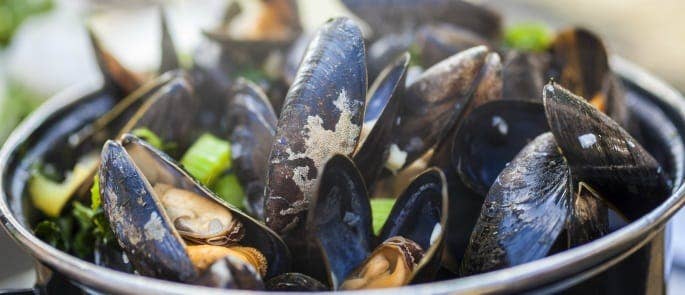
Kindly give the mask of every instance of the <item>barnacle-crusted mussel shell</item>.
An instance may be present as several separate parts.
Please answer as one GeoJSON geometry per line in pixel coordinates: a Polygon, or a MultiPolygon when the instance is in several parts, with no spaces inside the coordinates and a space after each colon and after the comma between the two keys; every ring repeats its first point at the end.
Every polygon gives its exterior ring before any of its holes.
{"type": "Polygon", "coordinates": [[[265,94],[254,84],[246,80],[238,79],[233,89],[232,97],[227,105],[226,120],[226,126],[229,126],[229,139],[232,145],[232,156],[236,174],[246,194],[246,207],[249,213],[259,220],[264,220],[264,191],[271,143],[276,131],[277,118],[265,94]]]}
{"type": "Polygon", "coordinates": [[[461,275],[469,275],[502,268],[527,262],[546,256],[564,227],[569,213],[569,200],[567,186],[569,175],[569,170],[557,146],[552,133],[545,133],[535,139],[521,151],[499,175],[487,195],[479,218],[474,229],[461,265],[461,275]]]}
{"type": "Polygon", "coordinates": [[[101,194],[103,201],[103,208],[117,239],[139,272],[144,275],[184,282],[191,282],[198,278],[201,271],[189,251],[190,247],[203,247],[201,246],[187,246],[183,238],[208,244],[237,244],[258,249],[267,260],[268,268],[264,276],[268,278],[287,270],[289,266],[289,251],[277,235],[258,222],[214,196],[175,164],[171,159],[133,136],[125,135],[120,144],[112,141],[107,142],[103,150],[100,171],[101,194]],[[211,215],[193,215],[191,210],[203,210],[216,213],[211,215]],[[202,230],[210,235],[198,237],[187,232],[201,234],[202,230]],[[173,197],[169,195],[168,189],[178,190],[173,197]],[[210,220],[205,220],[210,217],[224,214],[229,214],[210,220]],[[174,188],[165,187],[160,184],[168,185],[174,188]],[[181,199],[180,203],[172,201],[181,199]]]}
{"type": "Polygon", "coordinates": [[[388,157],[390,141],[398,112],[406,78],[406,72],[409,61],[409,54],[405,53],[397,58],[392,64],[388,65],[369,89],[361,135],[353,158],[357,166],[363,175],[367,187],[373,187],[374,182],[379,176],[388,157]]]}
{"type": "Polygon", "coordinates": [[[552,83],[545,86],[543,95],[545,108],[551,130],[575,178],[588,184],[595,189],[624,215],[631,220],[637,219],[663,202],[671,192],[672,183],[658,162],[629,134],[614,121],[582,99],[556,84],[552,83]]]}
{"type": "Polygon", "coordinates": [[[277,125],[277,132],[273,142],[268,171],[265,208],[266,224],[284,237],[293,253],[301,253],[303,242],[301,234],[310,198],[314,192],[317,174],[327,159],[335,153],[349,155],[354,151],[360,132],[367,86],[365,62],[365,51],[361,31],[352,21],[346,18],[331,19],[320,29],[312,41],[304,57],[294,83],[289,91],[277,125]]]}

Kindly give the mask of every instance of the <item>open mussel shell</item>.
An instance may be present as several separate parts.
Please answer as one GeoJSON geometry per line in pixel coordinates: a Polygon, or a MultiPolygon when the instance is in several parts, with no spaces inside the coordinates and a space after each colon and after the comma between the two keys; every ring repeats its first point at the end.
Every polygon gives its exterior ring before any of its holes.
{"type": "Polygon", "coordinates": [[[240,223],[244,237],[239,241],[240,245],[258,249],[266,259],[268,264],[265,278],[269,278],[289,269],[289,251],[280,238],[268,228],[215,196],[186,173],[170,158],[134,136],[125,135],[120,143],[108,140],[103,150],[99,178],[104,211],[117,239],[138,271],[144,275],[185,282],[190,282],[198,278],[199,272],[192,263],[186,245],[157,195],[155,185],[164,184],[193,193],[204,204],[212,204],[228,209],[234,220],[240,223]]]}
{"type": "Polygon", "coordinates": [[[307,230],[310,246],[310,256],[313,261],[307,273],[315,277],[324,276],[320,280],[327,282],[331,289],[336,290],[353,280],[358,282],[344,286],[360,286],[360,282],[366,281],[372,285],[363,275],[365,268],[370,267],[375,269],[379,265],[369,265],[371,259],[382,257],[389,251],[405,258],[401,261],[408,264],[404,273],[394,273],[388,269],[388,276],[400,276],[389,281],[402,280],[401,284],[425,282],[433,279],[438,269],[442,252],[444,231],[447,223],[447,183],[440,169],[433,168],[429,169],[414,179],[406,190],[397,200],[377,239],[372,236],[370,201],[360,173],[351,160],[343,155],[336,155],[327,162],[320,178],[318,194],[312,201],[307,221],[307,230]]]}
{"type": "Polygon", "coordinates": [[[160,64],[158,72],[163,73],[180,68],[180,63],[176,49],[174,45],[172,35],[169,26],[165,11],[164,9],[160,8],[159,11],[160,18],[161,38],[160,49],[161,47],[161,55],[160,64]]]}
{"type": "Polygon", "coordinates": [[[227,105],[226,124],[229,128],[229,139],[232,145],[232,156],[236,174],[246,194],[246,207],[249,213],[259,220],[264,220],[264,186],[266,179],[270,146],[276,131],[277,118],[265,94],[254,84],[246,80],[238,79],[233,89],[232,97],[227,105]]]}
{"type": "Polygon", "coordinates": [[[501,25],[501,16],[497,13],[482,6],[476,5],[466,1],[456,0],[431,0],[425,1],[403,0],[383,0],[379,1],[361,0],[344,0],[342,1],[349,10],[369,24],[377,37],[392,33],[412,31],[420,25],[431,23],[448,23],[462,27],[483,36],[487,39],[496,40],[500,38],[502,30],[501,25]]]}
{"type": "Polygon", "coordinates": [[[285,49],[302,32],[296,0],[262,0],[253,2],[257,4],[256,16],[249,21],[234,17],[242,13],[242,8],[231,4],[222,25],[214,29],[202,31],[208,38],[221,44],[234,64],[242,64],[259,63],[275,49],[285,49]]]}
{"type": "Polygon", "coordinates": [[[608,53],[601,39],[590,31],[580,28],[572,28],[559,32],[550,46],[551,60],[547,76],[555,78],[558,82],[573,93],[588,100],[593,105],[625,127],[628,122],[628,115],[623,88],[620,81],[611,71],[608,60],[608,53]]]}
{"type": "Polygon", "coordinates": [[[193,284],[215,288],[249,290],[264,290],[265,287],[261,277],[254,267],[248,263],[230,256],[227,256],[213,263],[197,280],[193,281],[193,284]]]}
{"type": "Polygon", "coordinates": [[[201,102],[195,95],[194,89],[186,76],[183,75],[170,81],[153,94],[145,102],[136,112],[122,129],[119,133],[122,135],[138,128],[145,128],[151,131],[159,137],[164,142],[175,144],[175,150],[170,152],[174,158],[178,158],[194,141],[198,137],[200,136],[196,116],[201,106],[201,102]]]}
{"type": "Polygon", "coordinates": [[[299,252],[303,240],[301,236],[309,201],[314,191],[316,178],[328,157],[338,153],[350,155],[356,147],[361,128],[367,86],[364,42],[359,27],[348,18],[336,18],[325,23],[311,42],[303,59],[294,83],[289,90],[279,118],[270,156],[265,205],[266,224],[285,238],[293,252],[299,252]]]}
{"type": "Polygon", "coordinates": [[[397,171],[413,162],[435,145],[440,142],[457,122],[463,110],[469,103],[479,82],[489,50],[484,46],[479,46],[461,52],[450,57],[435,65],[424,72],[408,87],[403,98],[403,104],[399,114],[399,123],[393,132],[392,144],[404,160],[392,165],[385,165],[391,170],[397,171]]]}
{"type": "Polygon", "coordinates": [[[409,54],[405,53],[399,57],[383,71],[369,89],[364,118],[359,142],[353,158],[363,175],[367,187],[371,188],[381,172],[389,154],[389,147],[396,118],[404,88],[407,67],[409,63],[409,54]]]}
{"type": "Polygon", "coordinates": [[[105,86],[118,92],[123,97],[131,93],[140,87],[143,83],[143,78],[126,68],[109,52],[105,49],[100,41],[95,34],[92,28],[88,27],[88,34],[100,72],[102,73],[105,84],[105,86]]]}
{"type": "Polygon", "coordinates": [[[510,162],[532,139],[549,130],[544,110],[542,104],[525,101],[500,100],[487,103],[477,108],[469,115],[461,123],[454,139],[452,155],[453,166],[458,170],[459,175],[466,185],[474,191],[482,195],[486,195],[491,186],[506,164],[510,162]]]}
{"type": "Polygon", "coordinates": [[[279,275],[266,282],[266,289],[269,291],[296,292],[305,292],[328,291],[329,288],[317,280],[309,276],[299,273],[286,273],[279,275]]]}
{"type": "Polygon", "coordinates": [[[658,206],[670,195],[672,184],[666,173],[655,159],[629,134],[613,120],[582,99],[557,84],[551,83],[545,86],[543,94],[545,110],[551,130],[575,178],[588,184],[601,193],[604,198],[630,220],[635,220],[658,206]]]}
{"type": "Polygon", "coordinates": [[[447,182],[442,171],[437,168],[430,168],[416,177],[396,201],[387,220],[383,226],[378,237],[378,241],[386,241],[391,238],[398,236],[409,239],[419,245],[423,251],[423,256],[417,263],[409,282],[416,283],[431,281],[435,276],[438,270],[444,243],[444,236],[447,229],[448,211],[448,201],[447,182]]]}
{"type": "Polygon", "coordinates": [[[374,239],[372,227],[370,201],[362,177],[352,161],[344,155],[336,155],[329,159],[323,169],[319,178],[318,193],[311,201],[311,206],[307,219],[307,228],[310,256],[307,273],[317,279],[328,284],[331,289],[337,290],[349,273],[362,263],[366,259],[374,245],[374,239]]]}
{"type": "Polygon", "coordinates": [[[551,133],[546,133],[536,138],[522,150],[500,174],[492,186],[486,198],[461,264],[461,275],[470,275],[512,266],[538,259],[546,256],[563,230],[570,211],[570,205],[567,186],[569,182],[569,169],[562,156],[551,133]]]}

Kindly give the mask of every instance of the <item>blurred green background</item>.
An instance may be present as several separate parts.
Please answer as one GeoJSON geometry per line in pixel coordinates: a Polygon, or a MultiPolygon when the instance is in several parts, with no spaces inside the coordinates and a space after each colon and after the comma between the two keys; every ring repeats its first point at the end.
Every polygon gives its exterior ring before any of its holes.
{"type": "MultiPolygon", "coordinates": [[[[84,27],[84,22],[91,22],[107,48],[126,66],[140,72],[147,72],[155,69],[160,59],[157,46],[158,26],[156,5],[162,3],[166,5],[174,40],[182,54],[188,54],[201,37],[198,30],[216,25],[228,0],[172,0],[168,1],[120,0],[116,1],[98,0],[85,1],[69,0],[0,0],[0,144],[4,141],[14,127],[34,108],[47,98],[70,86],[97,81],[98,75],[84,27]]],[[[525,21],[540,22],[555,28],[576,25],[587,27],[603,37],[611,51],[635,62],[683,91],[685,87],[685,63],[681,60],[685,47],[685,1],[679,0],[519,0],[513,1],[486,0],[480,1],[503,12],[507,25],[525,21]]],[[[0,237],[0,250],[7,259],[0,260],[0,288],[30,286],[34,280],[30,260],[1,232],[0,237]]],[[[299,0],[305,28],[311,30],[331,16],[345,13],[337,0],[299,0]]],[[[685,241],[677,233],[680,226],[675,224],[674,247],[676,260],[685,266],[685,241]]],[[[676,268],[670,290],[677,293],[685,292],[685,272],[676,268]]]]}

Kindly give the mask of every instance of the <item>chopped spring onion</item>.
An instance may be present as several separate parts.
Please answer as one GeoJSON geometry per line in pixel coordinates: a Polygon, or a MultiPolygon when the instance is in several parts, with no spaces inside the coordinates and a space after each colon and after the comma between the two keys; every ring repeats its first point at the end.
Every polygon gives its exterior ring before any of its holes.
{"type": "Polygon", "coordinates": [[[381,229],[390,215],[392,209],[396,199],[382,198],[372,198],[371,201],[372,221],[374,233],[379,234],[381,229]]]}
{"type": "Polygon", "coordinates": [[[549,29],[544,24],[534,23],[520,23],[507,28],[505,32],[505,45],[508,47],[525,51],[535,51],[537,52],[546,50],[552,41],[552,35],[549,29]]]}
{"type": "Polygon", "coordinates": [[[91,194],[91,207],[93,210],[97,210],[101,205],[100,187],[99,182],[99,174],[94,175],[93,185],[90,190],[91,194]]]}
{"type": "Polygon", "coordinates": [[[146,128],[140,128],[133,130],[131,133],[136,136],[145,141],[154,147],[158,149],[163,149],[163,142],[155,133],[150,130],[146,128]]]}
{"type": "Polygon", "coordinates": [[[98,156],[87,156],[79,160],[71,172],[66,177],[63,182],[56,182],[43,175],[39,170],[34,170],[28,184],[28,189],[33,205],[42,212],[50,217],[55,217],[59,216],[62,209],[83,183],[91,174],[96,168],[98,164],[98,156]]]}
{"type": "Polygon", "coordinates": [[[200,181],[203,185],[211,186],[219,175],[231,167],[231,148],[229,143],[210,134],[204,134],[188,149],[180,161],[188,173],[200,181]]]}
{"type": "Polygon", "coordinates": [[[227,202],[239,208],[243,208],[244,197],[244,193],[242,188],[235,174],[231,173],[223,176],[217,180],[213,187],[213,191],[223,199],[227,202]]]}

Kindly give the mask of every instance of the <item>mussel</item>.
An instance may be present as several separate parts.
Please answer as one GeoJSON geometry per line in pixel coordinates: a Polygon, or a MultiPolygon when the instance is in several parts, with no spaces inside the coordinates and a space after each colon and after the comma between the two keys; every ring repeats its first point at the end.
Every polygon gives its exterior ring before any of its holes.
{"type": "Polygon", "coordinates": [[[307,220],[307,231],[309,256],[315,263],[309,265],[309,274],[327,283],[331,289],[357,289],[394,287],[432,280],[436,274],[440,260],[447,217],[447,190],[445,177],[439,169],[429,169],[414,179],[407,189],[397,200],[387,220],[376,237],[371,229],[371,214],[368,194],[360,173],[350,159],[341,155],[336,155],[328,160],[319,178],[317,194],[312,201],[307,220]]]}
{"type": "Polygon", "coordinates": [[[300,236],[318,173],[327,158],[336,153],[350,155],[356,147],[361,128],[367,86],[364,45],[360,29],[350,20],[345,17],[328,21],[318,32],[310,44],[300,66],[296,79],[289,91],[278,121],[276,134],[272,144],[266,188],[265,219],[267,225],[283,236],[293,252],[300,252],[302,240],[300,236]]]}
{"type": "Polygon", "coordinates": [[[484,202],[480,216],[472,234],[461,265],[461,275],[467,275],[524,263],[540,258],[559,250],[582,244],[609,233],[609,210],[614,210],[620,217],[628,221],[636,219],[653,209],[669,195],[672,185],[670,178],[655,159],[630,135],[614,121],[580,97],[552,82],[545,86],[543,94],[545,115],[551,132],[539,136],[524,148],[501,172],[490,189],[484,202]]]}
{"type": "MultiPolygon", "coordinates": [[[[108,141],[103,150],[99,175],[104,211],[121,245],[140,274],[184,282],[194,282],[208,269],[213,271],[215,262],[227,256],[247,262],[260,277],[269,278],[288,270],[290,256],[287,247],[275,233],[263,225],[217,197],[199,184],[166,155],[131,135],[125,135],[120,142],[108,141]]],[[[250,269],[245,267],[236,267],[233,261],[224,261],[231,271],[250,269]]]]}

